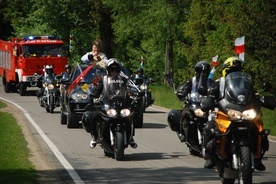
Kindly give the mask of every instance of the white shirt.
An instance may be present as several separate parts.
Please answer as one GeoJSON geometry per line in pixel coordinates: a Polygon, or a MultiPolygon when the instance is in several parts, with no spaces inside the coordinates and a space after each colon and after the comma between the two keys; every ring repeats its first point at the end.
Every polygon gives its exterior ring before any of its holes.
{"type": "Polygon", "coordinates": [[[106,64],[108,60],[105,54],[100,52],[98,55],[94,55],[93,54],[92,52],[89,52],[87,53],[81,57],[82,62],[88,64],[91,62],[88,58],[88,55],[92,54],[94,60],[98,61],[97,57],[99,56],[101,59],[102,60],[103,60],[106,64]]]}

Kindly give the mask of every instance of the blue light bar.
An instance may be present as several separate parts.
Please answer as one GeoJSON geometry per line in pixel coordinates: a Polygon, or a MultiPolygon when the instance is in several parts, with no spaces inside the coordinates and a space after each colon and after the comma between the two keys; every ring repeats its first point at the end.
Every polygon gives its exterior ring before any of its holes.
{"type": "Polygon", "coordinates": [[[60,39],[59,36],[28,36],[23,38],[24,41],[31,40],[39,40],[46,39],[55,40],[59,40],[60,39]]]}

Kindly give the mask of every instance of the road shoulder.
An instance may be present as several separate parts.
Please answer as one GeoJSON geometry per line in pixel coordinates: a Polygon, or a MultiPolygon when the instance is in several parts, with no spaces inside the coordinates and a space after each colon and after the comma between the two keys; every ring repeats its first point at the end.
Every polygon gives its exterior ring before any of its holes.
{"type": "MultiPolygon", "coordinates": [[[[24,116],[23,112],[12,104],[9,104],[11,103],[5,101],[4,104],[5,102],[8,106],[4,108],[0,108],[1,113],[2,112],[7,112],[13,115],[21,129],[27,143],[30,152],[29,156],[29,160],[33,163],[37,172],[38,178],[38,183],[45,183],[55,181],[61,181],[61,180],[53,165],[49,161],[45,156],[40,148],[40,147],[37,141],[33,136],[31,131],[30,128],[30,124],[26,117],[24,116]]],[[[63,182],[59,182],[57,183],[61,183],[63,182]]]]}

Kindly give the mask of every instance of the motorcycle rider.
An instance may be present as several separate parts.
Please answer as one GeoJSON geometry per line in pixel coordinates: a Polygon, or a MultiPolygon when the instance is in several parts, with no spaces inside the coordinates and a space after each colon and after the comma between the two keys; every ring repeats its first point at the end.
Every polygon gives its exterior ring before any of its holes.
{"type": "MultiPolygon", "coordinates": [[[[112,77],[113,76],[118,75],[123,81],[127,83],[129,79],[121,70],[121,64],[117,59],[113,58],[112,58],[108,60],[106,65],[107,75],[106,75],[98,81],[94,88],[92,88],[92,92],[95,97],[99,97],[103,94],[107,93],[108,78],[112,77]]],[[[91,126],[91,131],[90,133],[92,138],[90,143],[90,147],[93,148],[96,146],[97,142],[98,134],[97,132],[95,123],[97,118],[97,113],[95,112],[93,112],[91,126]]],[[[132,148],[136,148],[137,147],[137,143],[136,143],[133,138],[130,143],[130,145],[132,148]]],[[[133,137],[135,132],[133,128],[133,137]]]]}
{"type": "MultiPolygon", "coordinates": [[[[136,72],[136,76],[135,74],[132,78],[135,83],[135,79],[140,78],[144,80],[145,81],[149,79],[145,76],[147,75],[144,75],[144,71],[142,67],[139,67],[136,72]]],[[[148,90],[148,102],[149,104],[153,104],[154,100],[152,99],[152,95],[150,90],[148,90]]]]}
{"type": "MultiPolygon", "coordinates": [[[[196,75],[192,78],[187,81],[182,85],[178,87],[176,94],[179,100],[183,102],[187,97],[191,99],[191,95],[195,95],[198,96],[199,94],[199,89],[203,86],[204,86],[206,90],[210,84],[211,80],[208,77],[211,67],[206,61],[198,61],[194,67],[196,75]]],[[[188,140],[188,133],[189,127],[187,119],[189,120],[192,115],[189,109],[189,107],[185,106],[184,107],[180,116],[180,121],[177,122],[177,125],[171,125],[170,127],[174,126],[175,128],[176,126],[176,131],[181,142],[187,142],[188,140]]],[[[168,118],[168,122],[172,124],[169,120],[171,118],[168,118]]]]}
{"type": "MultiPolygon", "coordinates": [[[[46,65],[45,69],[43,70],[45,70],[44,74],[37,80],[42,80],[43,84],[44,83],[48,76],[51,75],[52,75],[53,78],[55,78],[55,74],[53,70],[53,66],[51,65],[46,65]]],[[[40,88],[37,92],[37,97],[40,103],[40,106],[43,107],[44,107],[44,103],[42,102],[45,89],[43,86],[42,88],[40,88]]],[[[57,98],[56,106],[58,107],[60,106],[59,102],[59,98],[57,98]]],[[[60,96],[60,92],[58,90],[57,92],[57,96],[60,96]]]]}
{"type": "MultiPolygon", "coordinates": [[[[204,166],[206,168],[212,168],[216,165],[215,164],[213,157],[215,150],[215,140],[213,135],[212,134],[212,129],[216,128],[215,124],[215,120],[211,120],[209,121],[208,121],[205,127],[204,142],[205,151],[206,155],[205,156],[206,162],[204,166]]],[[[242,61],[239,57],[235,56],[233,56],[226,59],[223,64],[222,71],[222,77],[224,78],[230,73],[235,72],[242,71],[242,61]]],[[[221,79],[218,79],[211,85],[208,91],[208,96],[212,98],[215,101],[221,100],[219,99],[220,89],[220,83],[221,79]]],[[[256,162],[255,163],[255,168],[258,170],[265,170],[265,166],[262,164],[261,159],[256,162]]]]}
{"type": "Polygon", "coordinates": [[[64,68],[65,70],[62,74],[62,79],[68,79],[70,75],[71,71],[71,66],[68,64],[66,64],[64,68]]]}
{"type": "Polygon", "coordinates": [[[90,52],[88,52],[81,57],[81,61],[84,63],[89,64],[95,63],[96,61],[96,63],[100,62],[100,64],[103,68],[105,64],[106,64],[108,60],[105,54],[101,52],[100,53],[101,46],[101,42],[99,40],[95,40],[92,45],[92,51],[90,52]]]}

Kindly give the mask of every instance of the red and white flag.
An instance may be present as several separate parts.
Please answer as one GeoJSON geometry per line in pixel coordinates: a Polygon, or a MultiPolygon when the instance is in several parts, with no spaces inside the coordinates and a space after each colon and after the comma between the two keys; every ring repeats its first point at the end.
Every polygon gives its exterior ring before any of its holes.
{"type": "Polygon", "coordinates": [[[216,67],[218,63],[217,61],[218,59],[218,55],[214,56],[216,57],[212,57],[212,61],[213,67],[216,67]]]}
{"type": "Polygon", "coordinates": [[[235,54],[239,54],[240,60],[241,58],[244,62],[245,43],[245,36],[238,38],[235,40],[235,54]]]}

